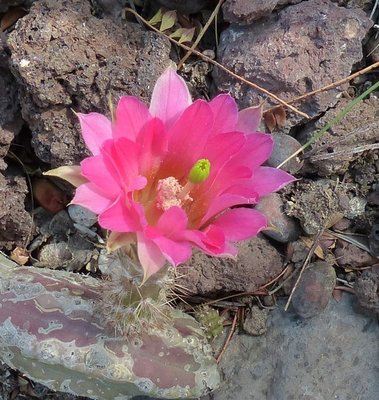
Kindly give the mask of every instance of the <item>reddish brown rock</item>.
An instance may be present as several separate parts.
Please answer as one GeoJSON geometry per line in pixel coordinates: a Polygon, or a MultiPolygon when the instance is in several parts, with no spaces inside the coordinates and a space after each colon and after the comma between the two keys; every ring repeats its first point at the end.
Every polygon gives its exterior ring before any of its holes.
{"type": "Polygon", "coordinates": [[[344,268],[356,268],[368,266],[375,264],[377,260],[371,255],[366,251],[361,249],[355,245],[344,241],[337,241],[337,247],[334,253],[337,261],[338,265],[344,268]]]}
{"type": "Polygon", "coordinates": [[[309,318],[318,314],[324,310],[332,296],[332,293],[335,286],[336,276],[334,268],[325,262],[319,261],[309,265],[305,270],[293,295],[291,304],[294,311],[300,316],[304,318],[309,318]]]}
{"type": "MultiPolygon", "coordinates": [[[[349,75],[353,65],[362,59],[362,41],[371,26],[372,22],[362,10],[343,8],[328,0],[311,0],[287,7],[274,15],[244,27],[232,25],[222,33],[218,53],[218,61],[242,77],[249,79],[285,100],[295,97],[345,77],[349,75]]],[[[219,69],[215,69],[213,75],[218,90],[229,92],[236,97],[241,108],[259,104],[265,97],[256,90],[235,80],[219,69]]],[[[299,105],[301,109],[313,117],[337,103],[337,96],[344,87],[340,87],[311,97],[299,105]]],[[[287,121],[287,128],[300,121],[300,117],[290,115],[287,121]]],[[[267,98],[268,104],[272,103],[271,99],[267,98]]]]}
{"type": "Polygon", "coordinates": [[[282,261],[279,252],[263,237],[259,236],[248,241],[242,242],[237,245],[239,250],[237,259],[225,258],[211,257],[199,252],[194,254],[188,263],[177,268],[179,279],[179,284],[185,287],[193,294],[206,295],[210,295],[219,293],[242,292],[247,291],[252,292],[269,281],[280,273],[282,269],[282,261]]]}
{"type": "Polygon", "coordinates": [[[138,24],[128,23],[123,27],[108,19],[97,19],[91,15],[89,2],[74,0],[55,1],[51,0],[42,0],[33,5],[28,15],[18,21],[16,28],[9,36],[8,44],[11,52],[12,71],[21,85],[21,102],[23,118],[27,121],[33,133],[32,142],[37,155],[41,160],[56,165],[76,163],[84,157],[86,151],[78,131],[78,122],[72,110],[79,112],[94,111],[108,113],[108,99],[110,95],[115,103],[121,95],[127,94],[137,96],[148,102],[154,84],[159,76],[169,64],[169,56],[170,46],[167,40],[156,34],[142,29],[138,24]]]}

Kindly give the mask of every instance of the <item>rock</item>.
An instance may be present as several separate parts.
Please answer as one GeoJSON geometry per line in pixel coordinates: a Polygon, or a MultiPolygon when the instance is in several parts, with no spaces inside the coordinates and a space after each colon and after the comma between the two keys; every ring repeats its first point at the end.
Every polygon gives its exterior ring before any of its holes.
{"type": "Polygon", "coordinates": [[[359,304],[365,309],[367,309],[375,313],[379,316],[379,267],[377,266],[369,270],[364,271],[358,278],[354,286],[354,290],[358,300],[359,304]]]}
{"type": "Polygon", "coordinates": [[[268,309],[261,309],[256,306],[252,306],[250,310],[249,310],[243,323],[243,328],[245,332],[253,336],[258,336],[262,335],[266,333],[267,329],[266,325],[269,313],[268,309]]]}
{"type": "Polygon", "coordinates": [[[278,2],[278,0],[267,0],[263,2],[259,0],[226,0],[222,7],[224,19],[228,22],[232,23],[249,24],[253,21],[258,19],[271,13],[274,9],[278,2]]]}
{"type": "MultiPolygon", "coordinates": [[[[306,167],[320,176],[329,176],[335,174],[344,174],[348,169],[351,163],[362,156],[362,151],[357,151],[357,148],[371,144],[376,142],[378,138],[379,122],[377,115],[377,111],[379,107],[379,99],[373,96],[368,99],[355,106],[340,122],[322,136],[322,138],[312,145],[311,150],[306,153],[305,157],[306,163],[306,167]]],[[[352,99],[342,99],[336,107],[326,112],[316,123],[312,123],[303,131],[299,135],[299,140],[303,142],[307,141],[315,132],[319,130],[334,118],[352,99]]]]}
{"type": "Polygon", "coordinates": [[[309,264],[304,271],[292,297],[291,305],[296,314],[303,318],[310,318],[316,316],[324,310],[331,299],[336,280],[336,274],[334,268],[326,262],[320,261],[309,264]]]}
{"type": "Polygon", "coordinates": [[[0,173],[0,202],[1,206],[0,211],[0,248],[4,248],[10,250],[17,246],[23,247],[27,245],[29,242],[33,227],[32,226],[32,219],[28,212],[25,209],[25,196],[28,191],[28,189],[24,178],[17,176],[7,176],[0,173]]]}
{"type": "Polygon", "coordinates": [[[115,103],[119,97],[127,94],[137,96],[148,102],[152,89],[157,79],[170,62],[169,58],[170,46],[168,41],[155,33],[146,31],[139,24],[127,23],[123,28],[109,19],[97,19],[91,15],[89,2],[77,0],[66,0],[57,2],[52,0],[42,0],[33,5],[28,15],[18,21],[16,28],[9,36],[8,43],[11,53],[11,69],[21,86],[21,104],[23,117],[28,123],[33,134],[32,141],[37,156],[43,161],[56,166],[67,164],[78,163],[87,153],[79,133],[79,124],[72,110],[79,112],[87,112],[94,111],[107,113],[109,95],[115,103]]]}
{"type": "Polygon", "coordinates": [[[376,260],[366,251],[361,249],[355,245],[347,242],[337,240],[337,246],[334,253],[337,262],[340,267],[347,268],[356,268],[369,266],[374,264],[376,260]]]}
{"type": "Polygon", "coordinates": [[[287,243],[296,240],[300,234],[300,228],[298,223],[294,219],[287,216],[283,211],[284,205],[280,195],[277,193],[274,193],[262,198],[255,208],[263,213],[267,217],[268,221],[269,229],[264,230],[263,233],[267,236],[281,243],[287,243]]]}
{"type": "Polygon", "coordinates": [[[378,326],[374,323],[369,324],[367,317],[354,313],[352,305],[353,297],[345,294],[339,302],[331,301],[325,311],[312,319],[303,320],[296,317],[290,312],[283,312],[283,304],[270,314],[268,332],[263,336],[254,337],[242,334],[234,336],[219,364],[225,377],[225,383],[219,390],[202,400],[277,400],[329,400],[333,399],[348,400],[377,400],[379,389],[377,362],[379,353],[378,334],[378,326]]]}
{"type": "MultiPolygon", "coordinates": [[[[285,100],[290,99],[345,77],[351,73],[352,66],[362,58],[362,40],[373,23],[362,10],[342,8],[328,0],[312,0],[288,7],[265,19],[245,27],[232,25],[222,32],[218,52],[218,61],[235,73],[261,86],[285,100]]],[[[216,67],[213,73],[214,80],[218,91],[229,92],[236,98],[240,108],[259,104],[266,97],[257,91],[237,81],[216,67]]],[[[346,88],[342,87],[324,92],[303,101],[298,107],[313,118],[337,103],[337,95],[346,88]]],[[[286,130],[303,119],[299,115],[288,115],[286,130]]],[[[272,99],[266,98],[268,104],[273,104],[272,99]]]]}
{"type": "MultiPolygon", "coordinates": [[[[272,134],[274,141],[274,145],[272,153],[270,157],[267,161],[268,166],[276,167],[284,161],[301,147],[301,145],[296,139],[289,135],[283,134],[272,134]]],[[[292,174],[296,174],[302,167],[303,163],[298,156],[296,156],[285,163],[281,168],[282,169],[292,174]]]]}
{"type": "Polygon", "coordinates": [[[71,219],[76,223],[83,226],[88,227],[90,227],[94,225],[97,221],[97,215],[89,210],[81,206],[76,204],[71,204],[73,205],[69,205],[67,209],[71,219]]]}
{"type": "Polygon", "coordinates": [[[156,3],[169,9],[176,10],[181,13],[188,14],[196,13],[211,6],[216,2],[213,0],[159,0],[151,0],[152,3],[156,3]]]}
{"type": "Polygon", "coordinates": [[[229,258],[211,257],[199,252],[195,253],[189,262],[177,268],[179,278],[178,283],[187,289],[190,293],[208,296],[220,293],[241,292],[247,291],[253,292],[279,274],[282,269],[282,261],[279,253],[263,236],[258,236],[248,241],[242,242],[237,245],[239,252],[236,260],[229,258]]]}
{"type": "Polygon", "coordinates": [[[298,219],[302,227],[308,235],[312,235],[317,234],[324,226],[329,227],[329,223],[333,221],[333,217],[337,215],[346,216],[351,212],[354,205],[350,201],[352,195],[350,192],[351,187],[347,184],[336,185],[334,181],[324,179],[316,181],[308,181],[304,180],[293,183],[288,190],[292,192],[285,204],[285,213],[298,219]]]}
{"type": "Polygon", "coordinates": [[[372,256],[379,258],[379,220],[374,223],[374,224],[369,235],[369,246],[372,256]]]}

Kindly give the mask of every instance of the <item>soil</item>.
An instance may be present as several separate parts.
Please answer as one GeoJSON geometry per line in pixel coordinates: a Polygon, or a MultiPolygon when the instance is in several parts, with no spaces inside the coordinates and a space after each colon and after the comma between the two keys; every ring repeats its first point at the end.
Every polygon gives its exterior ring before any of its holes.
{"type": "MultiPolygon", "coordinates": [[[[88,153],[81,138],[75,113],[96,111],[109,115],[109,99],[115,103],[120,95],[134,95],[148,103],[155,82],[167,66],[179,60],[185,53],[165,37],[146,28],[123,10],[125,2],[116,0],[47,0],[23,1],[1,1],[0,64],[0,250],[17,261],[45,268],[62,269],[101,276],[98,265],[104,233],[89,214],[74,218],[74,211],[65,209],[72,196],[72,188],[60,182],[41,178],[41,172],[62,165],[79,163],[88,153]],[[25,15],[17,14],[21,6],[25,15]]],[[[230,319],[237,307],[246,307],[245,321],[240,321],[245,330],[255,335],[265,335],[268,309],[275,308],[278,297],[288,296],[314,242],[318,242],[294,300],[294,312],[305,318],[322,313],[341,286],[355,294],[362,309],[372,317],[378,316],[379,302],[379,90],[354,108],[348,115],[285,167],[299,179],[271,198],[267,198],[259,207],[270,216],[270,230],[249,241],[239,244],[239,256],[235,260],[217,259],[196,252],[186,265],[180,267],[178,281],[190,294],[187,301],[197,303],[244,293],[218,306],[230,319]],[[325,268],[324,277],[311,267],[321,263],[325,268]]],[[[217,31],[212,24],[197,47],[233,72],[256,83],[280,97],[287,100],[341,79],[372,63],[368,50],[377,36],[374,24],[379,16],[379,10],[370,18],[373,2],[354,0],[266,1],[226,0],[217,22],[217,31]]],[[[277,146],[268,164],[276,166],[333,118],[357,96],[378,80],[378,72],[374,70],[342,85],[293,104],[309,115],[308,119],[287,110],[283,123],[260,127],[272,131],[277,146]]],[[[275,103],[271,98],[233,78],[218,67],[191,55],[180,72],[189,85],[193,97],[209,99],[221,91],[228,91],[235,97],[241,109],[264,102],[266,110],[275,103]]],[[[53,392],[0,364],[0,399],[80,399],[72,395],[53,392]]],[[[189,8],[181,2],[145,0],[132,2],[144,17],[151,18],[160,6],[178,7],[178,27],[204,26],[217,2],[208,0],[192,2],[189,8]]]]}

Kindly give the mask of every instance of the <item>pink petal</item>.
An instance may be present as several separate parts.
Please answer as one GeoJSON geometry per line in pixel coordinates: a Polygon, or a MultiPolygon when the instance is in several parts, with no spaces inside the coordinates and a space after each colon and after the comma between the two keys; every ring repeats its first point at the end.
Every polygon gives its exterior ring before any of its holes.
{"type": "Polygon", "coordinates": [[[63,166],[44,172],[43,171],[43,175],[52,176],[58,177],[65,180],[74,186],[77,187],[83,184],[88,182],[88,178],[87,180],[81,173],[81,167],[79,166],[63,166]]]}
{"type": "Polygon", "coordinates": [[[220,94],[213,99],[209,104],[212,110],[214,118],[213,134],[217,134],[222,133],[236,131],[236,125],[238,117],[238,111],[236,103],[234,99],[228,94],[220,94]]]}
{"type": "Polygon", "coordinates": [[[234,242],[250,238],[254,236],[267,226],[267,222],[265,216],[257,210],[246,208],[236,208],[227,211],[215,220],[212,224],[222,229],[227,240],[234,242]]]}
{"type": "Polygon", "coordinates": [[[103,212],[99,216],[99,224],[104,228],[118,232],[136,232],[141,230],[142,226],[146,224],[145,218],[144,218],[142,206],[122,194],[118,197],[116,201],[103,212]]]}
{"type": "Polygon", "coordinates": [[[173,68],[170,67],[163,73],[157,81],[153,90],[150,108],[150,112],[152,116],[160,118],[166,125],[166,127],[170,127],[177,119],[180,115],[191,103],[191,97],[185,82],[176,72],[173,68]]]}
{"type": "Polygon", "coordinates": [[[139,158],[140,172],[143,174],[149,174],[158,167],[165,154],[167,151],[167,135],[162,121],[157,118],[153,118],[143,128],[138,138],[138,143],[141,149],[139,158]]]}
{"type": "Polygon", "coordinates": [[[225,247],[225,235],[222,229],[213,225],[211,225],[202,231],[196,230],[187,231],[186,234],[187,239],[197,247],[207,254],[212,255],[219,255],[224,253],[225,247]]]}
{"type": "Polygon", "coordinates": [[[174,172],[176,177],[181,178],[183,173],[187,174],[197,160],[199,160],[208,138],[208,135],[212,128],[213,122],[213,115],[208,104],[202,100],[198,100],[186,109],[167,134],[169,138],[167,159],[164,161],[168,164],[174,166],[174,172]]]}
{"type": "Polygon", "coordinates": [[[238,121],[236,125],[235,130],[240,131],[247,134],[258,131],[259,127],[263,114],[263,108],[260,104],[260,106],[251,107],[241,110],[238,114],[238,121]]]}
{"type": "Polygon", "coordinates": [[[190,243],[186,241],[177,241],[169,239],[163,236],[153,239],[154,243],[158,246],[160,250],[165,256],[172,265],[176,266],[187,261],[191,257],[192,253],[192,249],[190,243]]]}
{"type": "Polygon", "coordinates": [[[119,99],[116,111],[116,119],[113,130],[113,137],[116,138],[125,137],[133,141],[135,141],[142,128],[149,120],[151,118],[150,113],[146,105],[138,99],[132,96],[124,96],[119,99]]]}
{"type": "Polygon", "coordinates": [[[82,136],[87,147],[92,153],[92,154],[96,155],[100,153],[100,149],[105,141],[112,138],[112,127],[111,122],[108,118],[101,114],[92,112],[94,113],[85,114],[77,113],[81,127],[82,136]]]}
{"type": "Polygon", "coordinates": [[[116,173],[109,170],[104,160],[104,156],[101,154],[96,156],[85,158],[81,163],[82,173],[90,182],[94,184],[108,194],[108,197],[112,198],[116,198],[120,192],[122,187],[119,182],[115,177],[116,173]]]}
{"type": "Polygon", "coordinates": [[[114,202],[114,198],[108,197],[108,194],[104,192],[92,183],[87,183],[80,186],[76,189],[76,192],[71,204],[77,204],[82,206],[97,214],[104,212],[114,202]]]}
{"type": "Polygon", "coordinates": [[[253,174],[251,182],[254,188],[260,197],[267,195],[271,193],[279,190],[287,184],[296,180],[294,177],[286,172],[279,169],[268,167],[260,167],[255,170],[253,174]]]}
{"type": "Polygon", "coordinates": [[[157,224],[157,228],[167,237],[175,237],[175,235],[181,234],[186,228],[187,230],[188,219],[187,215],[184,210],[177,206],[173,206],[164,212],[160,217],[157,224]]]}
{"type": "Polygon", "coordinates": [[[273,145],[273,141],[272,136],[267,134],[261,133],[252,133],[246,136],[246,141],[244,146],[236,156],[237,161],[242,165],[246,166],[253,170],[267,160],[270,156],[272,152],[273,145]]]}
{"type": "Polygon", "coordinates": [[[144,281],[153,274],[160,270],[164,265],[166,260],[164,256],[157,245],[151,240],[145,237],[145,236],[142,232],[137,233],[138,253],[138,257],[142,267],[144,271],[144,281]]]}

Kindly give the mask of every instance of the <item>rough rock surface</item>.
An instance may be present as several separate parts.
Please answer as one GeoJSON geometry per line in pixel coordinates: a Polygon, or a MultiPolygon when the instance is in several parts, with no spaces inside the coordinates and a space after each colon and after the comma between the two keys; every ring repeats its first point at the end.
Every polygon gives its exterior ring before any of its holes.
{"type": "Polygon", "coordinates": [[[369,321],[365,316],[355,314],[352,309],[352,298],[345,294],[339,304],[332,300],[325,311],[311,320],[300,320],[291,313],[282,311],[283,305],[271,314],[269,331],[263,337],[253,337],[246,335],[235,335],[221,361],[221,367],[225,375],[225,385],[212,395],[203,399],[224,400],[266,400],[287,400],[291,399],[320,400],[340,399],[347,400],[376,400],[379,388],[377,360],[379,356],[379,332],[378,325],[369,321]]]}
{"type": "Polygon", "coordinates": [[[238,255],[236,260],[229,258],[221,258],[209,257],[202,253],[195,253],[187,264],[177,268],[179,276],[183,275],[178,282],[192,293],[202,295],[210,295],[220,293],[240,292],[247,291],[252,292],[269,281],[280,273],[282,269],[282,261],[279,252],[263,237],[259,236],[248,241],[242,242],[238,244],[238,255]]]}
{"type": "MultiPolygon", "coordinates": [[[[328,176],[332,174],[342,174],[346,172],[351,162],[361,157],[363,152],[358,150],[370,144],[374,143],[378,140],[379,122],[377,111],[379,108],[379,99],[373,95],[370,99],[364,101],[355,107],[337,124],[322,136],[323,137],[312,146],[312,150],[306,153],[306,160],[309,167],[320,176],[328,176]]],[[[306,132],[302,132],[300,135],[302,141],[309,139],[309,137],[328,123],[352,100],[350,99],[342,99],[334,109],[328,111],[314,124],[308,127],[306,132]]]]}
{"type": "MultiPolygon", "coordinates": [[[[352,66],[362,58],[362,41],[372,23],[362,10],[343,8],[328,0],[303,1],[299,4],[287,7],[277,14],[246,27],[231,26],[222,33],[218,53],[218,61],[236,73],[252,81],[284,99],[293,98],[347,76],[351,71],[352,66]]],[[[232,79],[219,69],[215,69],[213,75],[218,90],[229,92],[236,98],[241,108],[259,104],[264,96],[255,90],[232,79]]],[[[321,93],[301,102],[300,109],[312,116],[317,115],[336,103],[340,88],[321,93]]],[[[297,122],[301,117],[293,116],[286,121],[288,126],[297,122]]]]}
{"type": "Polygon", "coordinates": [[[295,182],[289,190],[292,191],[285,205],[285,213],[290,216],[293,216],[299,220],[302,227],[308,235],[312,235],[316,234],[337,216],[345,216],[349,218],[354,218],[363,213],[364,213],[364,207],[357,207],[356,200],[359,198],[352,196],[349,191],[352,187],[347,184],[342,184],[336,185],[336,182],[324,179],[313,182],[305,180],[295,182]]]}
{"type": "Polygon", "coordinates": [[[12,249],[16,246],[24,246],[28,244],[28,236],[30,235],[32,227],[32,220],[29,214],[24,207],[25,195],[28,191],[28,189],[24,178],[20,177],[6,176],[0,173],[0,202],[1,206],[0,211],[0,248],[12,249]]]}
{"type": "Polygon", "coordinates": [[[263,2],[260,0],[227,0],[223,5],[223,15],[225,20],[229,22],[234,23],[248,24],[255,20],[260,18],[271,13],[274,9],[278,2],[278,0],[268,0],[263,2]]]}
{"type": "Polygon", "coordinates": [[[169,64],[169,57],[170,46],[166,40],[152,32],[143,31],[140,25],[129,23],[122,27],[107,19],[99,20],[90,14],[89,3],[78,0],[68,0],[62,1],[42,0],[34,4],[28,15],[18,21],[15,31],[10,34],[8,42],[11,52],[12,71],[21,85],[21,102],[23,118],[27,121],[33,133],[32,141],[37,155],[41,160],[57,166],[80,161],[86,152],[83,143],[79,136],[77,120],[72,110],[83,112],[97,111],[105,113],[108,109],[108,97],[111,96],[114,102],[122,95],[127,94],[137,96],[147,101],[150,97],[153,86],[158,77],[169,64]]]}
{"type": "Polygon", "coordinates": [[[375,313],[379,316],[379,265],[369,270],[364,271],[359,277],[354,287],[357,298],[360,305],[365,309],[370,310],[375,313]]]}

